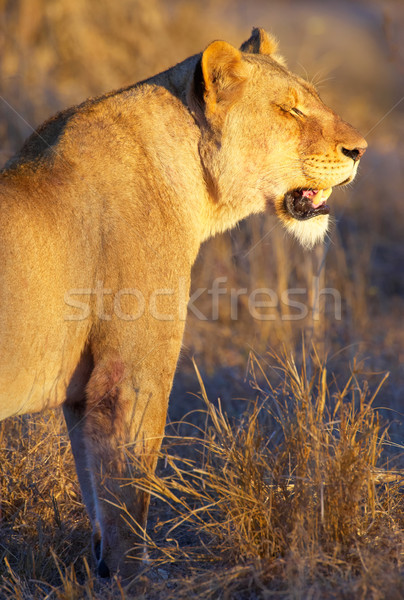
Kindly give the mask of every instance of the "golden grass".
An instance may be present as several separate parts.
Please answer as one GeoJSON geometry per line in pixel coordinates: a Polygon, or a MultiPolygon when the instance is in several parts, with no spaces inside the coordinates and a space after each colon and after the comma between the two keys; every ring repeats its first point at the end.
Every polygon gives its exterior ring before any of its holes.
{"type": "MultiPolygon", "coordinates": [[[[205,575],[196,575],[188,590],[193,589],[194,597],[209,598],[240,596],[269,597],[277,591],[284,597],[309,597],[316,589],[324,597],[341,584],[368,597],[382,597],[388,587],[392,598],[399,598],[404,589],[401,577],[403,562],[403,499],[400,490],[404,473],[387,473],[378,469],[387,432],[372,405],[378,390],[370,395],[366,382],[361,384],[353,371],[343,389],[331,391],[327,381],[326,367],[317,362],[315,374],[309,379],[305,367],[298,371],[293,359],[285,355],[278,361],[283,380],[282,385],[275,390],[253,354],[250,360],[250,372],[257,399],[239,423],[232,425],[219,403],[216,407],[208,400],[201,378],[198,374],[206,407],[207,424],[203,437],[186,441],[200,448],[200,460],[192,460],[165,453],[164,458],[170,468],[167,476],[147,479],[146,487],[167,504],[175,516],[160,527],[169,528],[165,536],[171,540],[178,528],[195,528],[199,536],[199,546],[188,548],[155,548],[159,562],[209,562],[205,575]]],[[[187,591],[178,588],[175,596],[186,597],[187,591]]],[[[334,597],[344,597],[342,593],[334,590],[334,597]]]]}
{"type": "MultiPolygon", "coordinates": [[[[269,357],[281,375],[282,383],[274,388],[257,358],[250,355],[249,372],[254,397],[244,415],[232,423],[219,403],[210,402],[197,369],[205,410],[198,417],[197,433],[189,437],[167,437],[158,474],[140,476],[121,484],[149,489],[152,495],[151,528],[147,536],[150,560],[128,589],[115,580],[108,586],[95,580],[86,560],[90,553],[88,524],[80,502],[70,454],[60,436],[60,416],[53,414],[32,420],[14,419],[2,424],[2,435],[12,442],[1,450],[2,487],[1,554],[1,597],[8,598],[147,598],[246,598],[401,598],[404,592],[403,567],[404,550],[403,471],[386,469],[386,429],[372,405],[382,383],[372,393],[353,368],[343,388],[337,386],[315,353],[309,362],[314,373],[309,378],[305,361],[299,370],[292,356],[269,357]],[[21,458],[17,461],[12,446],[13,438],[21,458]]],[[[122,517],[135,528],[123,507],[122,517]]]]}

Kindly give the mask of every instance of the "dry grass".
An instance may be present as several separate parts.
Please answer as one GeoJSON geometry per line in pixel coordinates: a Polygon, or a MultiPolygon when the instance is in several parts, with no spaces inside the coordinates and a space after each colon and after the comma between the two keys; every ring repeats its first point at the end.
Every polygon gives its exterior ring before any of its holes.
{"type": "Polygon", "coordinates": [[[402,414],[404,332],[402,318],[404,307],[402,224],[404,216],[402,159],[403,103],[390,112],[402,95],[403,47],[399,24],[404,15],[399,2],[312,3],[296,1],[267,3],[226,0],[219,2],[140,0],[84,2],[76,0],[0,0],[0,121],[1,157],[5,160],[20,147],[31,128],[59,109],[84,98],[142,79],[198,51],[216,37],[240,44],[254,24],[274,30],[292,69],[324,81],[320,90],[326,101],[366,134],[370,145],[355,187],[333,194],[333,211],[336,221],[329,245],[307,254],[291,241],[269,215],[253,217],[235,231],[205,243],[194,271],[194,287],[210,288],[215,277],[226,277],[228,292],[220,298],[218,319],[213,321],[210,294],[204,293],[195,305],[209,318],[203,322],[190,315],[183,353],[170,410],[171,421],[157,477],[130,482],[150,487],[153,495],[149,530],[150,564],[134,581],[132,590],[123,590],[117,580],[106,586],[93,578],[90,557],[90,533],[60,412],[13,419],[0,424],[0,599],[54,599],[180,598],[403,599],[402,414]],[[296,321],[294,307],[279,303],[272,309],[273,320],[261,321],[252,318],[245,299],[256,288],[270,288],[281,298],[286,289],[304,290],[292,298],[307,305],[307,316],[296,321]],[[336,318],[332,299],[316,302],[314,282],[316,277],[320,288],[334,288],[342,297],[341,318],[336,318]],[[239,299],[237,320],[231,319],[230,288],[248,290],[239,299]],[[307,346],[317,348],[310,359],[302,351],[302,333],[307,346]],[[198,382],[190,358],[195,354],[202,376],[198,382]],[[375,396],[386,370],[392,374],[375,396]],[[250,388],[242,381],[247,364],[250,388]],[[267,354],[270,346],[281,358],[267,354]]]}
{"type": "MultiPolygon", "coordinates": [[[[402,486],[404,471],[386,469],[387,430],[372,405],[383,382],[372,392],[354,369],[341,390],[315,354],[309,362],[314,372],[309,378],[305,361],[299,370],[291,356],[269,358],[281,375],[282,383],[274,388],[257,358],[251,354],[249,366],[250,380],[255,397],[242,417],[231,423],[220,404],[210,403],[198,370],[204,408],[196,435],[167,438],[158,474],[122,483],[151,490],[154,500],[148,539],[150,562],[127,590],[114,580],[108,587],[94,580],[85,558],[89,552],[87,524],[77,494],[71,460],[64,444],[54,442],[60,424],[56,416],[6,423],[2,430],[28,442],[19,452],[23,459],[16,465],[11,448],[2,448],[3,498],[1,530],[3,583],[0,590],[4,598],[173,598],[270,598],[401,598],[403,594],[404,520],[402,486]],[[31,427],[28,437],[22,429],[31,427]]],[[[123,511],[123,516],[131,526],[131,517],[123,511]]]]}

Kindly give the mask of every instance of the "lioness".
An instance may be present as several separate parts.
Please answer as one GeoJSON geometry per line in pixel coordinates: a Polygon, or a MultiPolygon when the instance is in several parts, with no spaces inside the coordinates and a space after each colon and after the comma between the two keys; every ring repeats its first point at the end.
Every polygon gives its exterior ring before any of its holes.
{"type": "Polygon", "coordinates": [[[142,531],[146,525],[149,494],[121,484],[132,472],[125,450],[129,446],[147,468],[154,469],[165,426],[168,399],[180,349],[191,268],[203,240],[230,227],[250,214],[272,209],[288,231],[309,247],[323,238],[327,229],[329,208],[326,202],[332,187],[352,182],[367,144],[360,134],[323,104],[313,86],[289,72],[276,52],[276,42],[261,29],[253,29],[251,38],[238,49],[223,41],[212,42],[205,51],[150,79],[61,112],[41,126],[7,164],[0,176],[1,286],[1,337],[0,418],[63,405],[82,493],[93,528],[93,548],[99,576],[118,571],[125,577],[133,567],[126,555],[138,540],[125,522],[120,506],[124,506],[142,531]]]}

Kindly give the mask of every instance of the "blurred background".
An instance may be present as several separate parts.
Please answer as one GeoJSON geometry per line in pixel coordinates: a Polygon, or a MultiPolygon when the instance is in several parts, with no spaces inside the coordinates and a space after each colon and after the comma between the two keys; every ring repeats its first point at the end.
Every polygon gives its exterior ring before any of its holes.
{"type": "Polygon", "coordinates": [[[277,221],[267,214],[248,219],[237,228],[204,244],[194,269],[193,288],[211,288],[215,277],[225,277],[217,318],[212,313],[211,295],[206,291],[199,296],[194,306],[207,317],[204,321],[190,314],[170,408],[170,420],[176,420],[199,401],[188,394],[198,387],[190,358],[195,357],[212,400],[220,396],[230,414],[241,411],[238,397],[253,397],[246,376],[249,354],[254,351],[276,385],[277,374],[268,352],[291,351],[300,359],[303,340],[308,351],[315,347],[319,357],[327,358],[329,372],[345,378],[353,367],[376,386],[381,372],[390,371],[390,377],[377,401],[387,409],[384,414],[390,420],[393,439],[402,440],[401,398],[404,391],[404,248],[403,244],[404,190],[403,166],[404,154],[404,5],[402,0],[354,0],[350,1],[260,0],[187,0],[0,0],[0,159],[3,164],[43,120],[60,109],[85,99],[142,80],[204,49],[213,39],[224,39],[237,47],[249,37],[252,26],[260,26],[275,34],[291,70],[315,83],[324,101],[363,133],[370,144],[355,183],[345,189],[335,190],[331,198],[333,225],[328,243],[308,253],[286,235],[277,221]],[[300,293],[292,298],[308,307],[305,319],[294,319],[296,309],[280,301],[271,311],[271,320],[255,320],[248,309],[247,296],[256,288],[271,288],[281,299],[283,291],[298,288],[300,293]],[[341,299],[341,316],[336,313],[332,295],[323,295],[317,305],[315,289],[333,288],[341,299]],[[230,313],[230,288],[248,290],[238,300],[236,321],[230,313]]]}

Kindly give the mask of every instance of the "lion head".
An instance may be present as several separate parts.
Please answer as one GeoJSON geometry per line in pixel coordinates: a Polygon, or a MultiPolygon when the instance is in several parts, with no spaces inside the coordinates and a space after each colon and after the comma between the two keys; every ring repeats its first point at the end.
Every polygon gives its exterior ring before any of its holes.
{"type": "Polygon", "coordinates": [[[200,57],[188,95],[189,104],[201,130],[200,151],[205,177],[210,190],[216,217],[220,230],[229,227],[236,214],[238,220],[249,214],[270,208],[275,212],[287,230],[297,237],[304,246],[309,247],[323,239],[328,227],[330,207],[327,203],[333,187],[345,185],[353,180],[357,172],[359,161],[367,146],[366,141],[355,129],[324,104],[313,86],[288,70],[282,58],[277,55],[277,43],[263,29],[253,29],[251,38],[238,49],[225,42],[217,41],[210,44],[200,57]]]}

